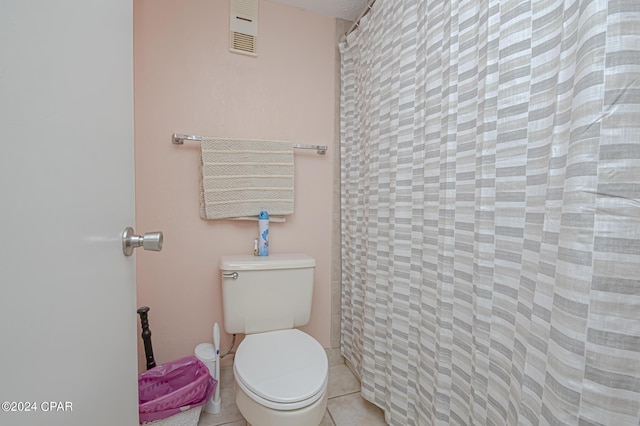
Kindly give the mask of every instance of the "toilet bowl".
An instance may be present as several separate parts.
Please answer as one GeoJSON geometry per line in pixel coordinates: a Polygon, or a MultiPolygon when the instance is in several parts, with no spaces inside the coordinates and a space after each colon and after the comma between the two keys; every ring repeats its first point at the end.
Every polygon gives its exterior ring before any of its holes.
{"type": "Polygon", "coordinates": [[[297,329],[290,329],[247,335],[235,353],[234,369],[236,404],[247,421],[254,425],[301,426],[316,426],[321,422],[326,408],[327,400],[328,365],[326,354],[321,345],[312,337],[297,329]]]}
{"type": "Polygon", "coordinates": [[[220,266],[222,281],[224,328],[230,334],[242,333],[246,336],[236,351],[234,359],[235,393],[236,405],[246,420],[254,426],[318,426],[324,415],[327,403],[328,361],[324,349],[314,338],[297,329],[310,321],[315,265],[315,259],[303,254],[277,254],[268,256],[226,256],[221,258],[220,266]]]}

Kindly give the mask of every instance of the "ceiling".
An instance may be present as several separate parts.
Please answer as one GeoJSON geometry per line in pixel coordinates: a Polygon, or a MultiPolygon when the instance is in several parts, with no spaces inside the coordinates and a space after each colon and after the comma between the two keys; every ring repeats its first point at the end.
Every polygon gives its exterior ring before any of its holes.
{"type": "Polygon", "coordinates": [[[364,11],[368,3],[368,0],[270,0],[275,2],[295,7],[320,14],[344,19],[350,21],[357,19],[361,12],[364,11]]]}

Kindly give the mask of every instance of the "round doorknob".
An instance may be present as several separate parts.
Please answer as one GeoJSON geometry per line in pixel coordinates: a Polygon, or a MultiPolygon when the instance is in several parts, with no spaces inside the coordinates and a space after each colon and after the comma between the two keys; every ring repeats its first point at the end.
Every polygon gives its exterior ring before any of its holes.
{"type": "Polygon", "coordinates": [[[135,235],[134,231],[131,227],[127,227],[123,234],[122,243],[124,256],[131,256],[135,248],[142,246],[145,250],[158,251],[162,251],[163,240],[163,236],[162,232],[154,232],[146,233],[142,236],[135,235]]]}

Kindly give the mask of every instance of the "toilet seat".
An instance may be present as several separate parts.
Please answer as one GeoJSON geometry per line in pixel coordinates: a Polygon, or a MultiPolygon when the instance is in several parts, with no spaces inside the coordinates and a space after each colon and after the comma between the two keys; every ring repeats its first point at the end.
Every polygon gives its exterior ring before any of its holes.
{"type": "Polygon", "coordinates": [[[249,397],[263,406],[278,410],[294,410],[311,405],[325,394],[328,380],[328,364],[325,351],[317,341],[302,331],[295,329],[288,329],[247,335],[236,351],[234,365],[234,374],[236,382],[249,397]]]}

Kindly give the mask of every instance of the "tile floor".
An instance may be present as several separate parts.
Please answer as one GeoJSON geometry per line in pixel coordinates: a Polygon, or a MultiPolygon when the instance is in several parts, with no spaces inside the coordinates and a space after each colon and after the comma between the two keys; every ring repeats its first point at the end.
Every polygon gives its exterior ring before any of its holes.
{"type": "MultiPolygon", "coordinates": [[[[386,425],[383,412],[377,407],[363,399],[359,394],[360,385],[358,380],[344,363],[342,357],[329,356],[329,374],[327,410],[320,426],[369,426],[386,425]]],[[[233,371],[231,367],[221,369],[221,389],[222,409],[221,413],[214,415],[202,411],[198,426],[246,426],[247,424],[238,410],[234,401],[233,378],[233,371]]]]}

